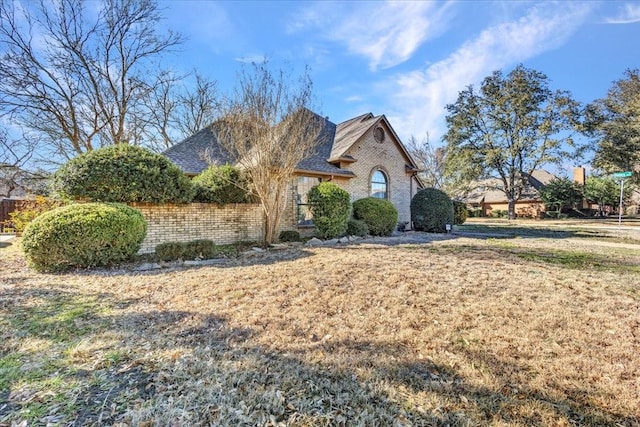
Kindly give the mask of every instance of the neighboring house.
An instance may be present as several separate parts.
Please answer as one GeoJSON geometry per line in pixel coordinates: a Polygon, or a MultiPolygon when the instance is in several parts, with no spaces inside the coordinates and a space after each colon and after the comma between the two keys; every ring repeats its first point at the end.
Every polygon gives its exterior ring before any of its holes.
{"type": "MultiPolygon", "coordinates": [[[[378,116],[368,113],[335,125],[326,118],[319,117],[322,122],[322,129],[316,140],[316,151],[298,164],[292,184],[292,203],[291,210],[292,226],[304,227],[313,225],[306,201],[307,192],[314,186],[323,181],[331,181],[348,191],[352,201],[369,196],[386,199],[392,202],[398,211],[400,222],[410,222],[410,203],[413,196],[423,186],[417,177],[419,169],[384,115],[378,116]]],[[[199,174],[211,164],[235,163],[219,145],[214,130],[209,126],[162,153],[175,163],[188,175],[193,176],[199,174]]]]}
{"type": "MultiPolygon", "coordinates": [[[[494,215],[499,211],[505,212],[508,211],[508,203],[507,198],[504,192],[500,190],[502,183],[499,179],[488,179],[477,182],[474,187],[466,196],[461,199],[471,211],[478,212],[480,216],[486,217],[494,215]]],[[[545,211],[545,206],[539,195],[538,190],[552,180],[556,176],[544,170],[535,170],[529,177],[527,184],[520,199],[515,204],[515,211],[517,216],[537,218],[545,211]]]]}

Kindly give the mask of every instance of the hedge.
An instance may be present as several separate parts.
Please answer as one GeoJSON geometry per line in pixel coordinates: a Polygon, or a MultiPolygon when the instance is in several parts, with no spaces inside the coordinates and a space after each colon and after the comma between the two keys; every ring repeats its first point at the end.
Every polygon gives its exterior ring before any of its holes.
{"type": "Polygon", "coordinates": [[[63,165],[54,175],[53,184],[54,190],[64,197],[76,200],[114,202],[188,203],[192,200],[194,191],[190,181],[179,168],[165,157],[140,147],[123,144],[118,144],[83,153],[63,165]]]}
{"type": "Polygon", "coordinates": [[[76,267],[106,266],[129,260],[137,253],[146,234],[146,221],[140,212],[125,205],[114,203],[87,203],[68,205],[43,213],[27,225],[23,234],[22,245],[29,264],[38,271],[61,271],[76,267]]]}

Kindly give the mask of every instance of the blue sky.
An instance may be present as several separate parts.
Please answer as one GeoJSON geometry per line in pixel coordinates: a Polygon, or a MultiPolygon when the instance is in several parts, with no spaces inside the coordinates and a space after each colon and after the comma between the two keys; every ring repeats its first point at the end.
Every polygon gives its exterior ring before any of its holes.
{"type": "Polygon", "coordinates": [[[433,144],[439,145],[445,129],[445,105],[454,102],[458,93],[470,84],[477,85],[495,69],[509,70],[519,63],[543,72],[551,79],[551,88],[571,91],[577,101],[586,102],[603,97],[614,80],[621,78],[626,68],[640,68],[640,2],[594,1],[531,2],[521,1],[395,2],[371,1],[333,2],[160,1],[166,19],[162,24],[183,33],[188,39],[174,59],[172,66],[182,70],[195,70],[218,81],[222,91],[232,88],[235,77],[243,62],[259,61],[266,57],[273,65],[291,67],[298,74],[307,64],[311,69],[317,101],[316,110],[337,123],[363,113],[385,114],[403,141],[413,135],[421,139],[428,131],[433,144]]]}

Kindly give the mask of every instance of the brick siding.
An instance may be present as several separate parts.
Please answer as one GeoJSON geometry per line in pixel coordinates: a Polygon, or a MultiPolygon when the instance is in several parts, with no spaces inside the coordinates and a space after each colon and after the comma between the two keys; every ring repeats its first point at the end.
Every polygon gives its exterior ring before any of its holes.
{"type": "Polygon", "coordinates": [[[411,217],[410,212],[410,205],[411,199],[418,189],[415,179],[404,168],[409,162],[398,146],[391,131],[386,126],[385,122],[380,122],[380,126],[384,128],[386,137],[382,143],[375,141],[372,129],[366,134],[349,150],[348,154],[354,157],[357,161],[343,167],[354,172],[357,176],[347,181],[336,180],[336,184],[340,185],[350,193],[352,202],[359,199],[370,196],[371,176],[376,169],[380,169],[387,175],[388,181],[389,201],[391,201],[398,211],[398,222],[409,222],[411,217]]]}

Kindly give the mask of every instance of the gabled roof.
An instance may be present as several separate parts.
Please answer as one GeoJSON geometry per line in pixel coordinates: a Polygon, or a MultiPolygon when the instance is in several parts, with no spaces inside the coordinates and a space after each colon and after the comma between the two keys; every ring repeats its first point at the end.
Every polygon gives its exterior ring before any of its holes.
{"type": "MultiPolygon", "coordinates": [[[[462,199],[465,203],[507,203],[505,192],[500,190],[502,183],[499,179],[493,178],[489,178],[476,182],[473,189],[462,199]]],[[[540,169],[533,171],[529,177],[528,182],[524,189],[520,201],[536,201],[541,200],[538,191],[541,187],[549,183],[555,176],[547,171],[540,169]]]]}
{"type": "Polygon", "coordinates": [[[360,138],[364,134],[378,122],[378,119],[382,116],[374,117],[372,113],[367,113],[338,124],[336,130],[335,142],[334,143],[330,154],[329,161],[338,161],[360,138]]]}
{"type": "MultiPolygon", "coordinates": [[[[391,131],[401,150],[408,159],[407,170],[417,170],[416,164],[404,147],[386,119],[385,115],[375,116],[371,113],[364,114],[336,125],[323,116],[313,113],[321,123],[321,130],[316,140],[315,151],[297,165],[296,171],[324,175],[333,175],[349,177],[355,177],[354,173],[348,170],[342,169],[334,164],[339,161],[352,162],[357,160],[345,153],[370,129],[383,120],[391,131]]],[[[209,166],[211,159],[215,159],[217,164],[236,163],[218,141],[215,134],[214,125],[210,125],[162,153],[180,167],[186,174],[195,175],[201,172],[209,166]]]]}

